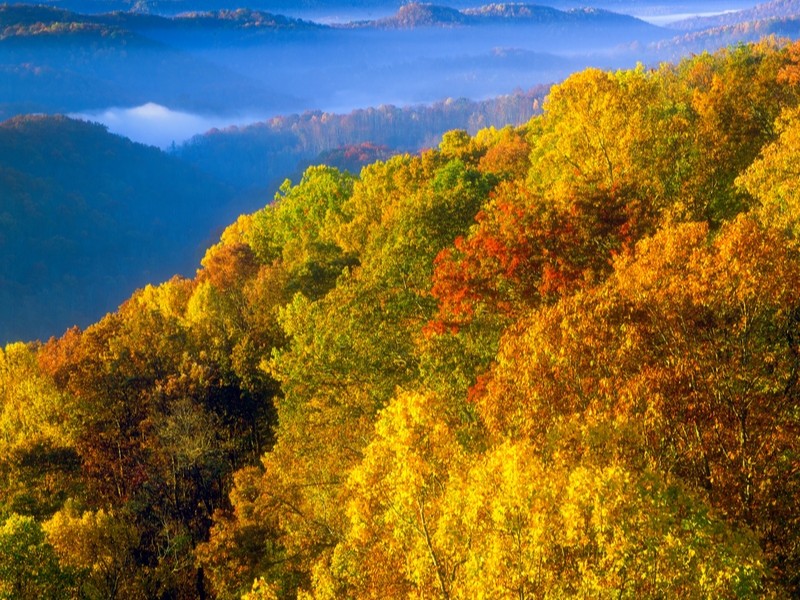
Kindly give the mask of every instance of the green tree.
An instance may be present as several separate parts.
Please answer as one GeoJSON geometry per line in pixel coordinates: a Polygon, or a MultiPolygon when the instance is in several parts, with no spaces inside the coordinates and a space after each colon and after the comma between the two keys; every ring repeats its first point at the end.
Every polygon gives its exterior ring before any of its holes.
{"type": "Polygon", "coordinates": [[[294,186],[287,179],[281,187],[273,204],[253,216],[252,229],[245,237],[261,263],[268,264],[279,258],[290,276],[290,291],[300,291],[312,297],[319,297],[333,286],[342,269],[354,263],[354,258],[337,245],[334,232],[344,219],[342,206],[353,192],[354,177],[329,167],[309,167],[298,185],[294,186]]]}
{"type": "MultiPolygon", "coordinates": [[[[308,578],[315,564],[324,564],[345,529],[346,477],[371,437],[375,416],[394,394],[397,386],[412,382],[419,372],[414,343],[435,309],[430,294],[431,263],[438,252],[465,231],[492,183],[457,159],[448,161],[431,151],[419,157],[394,159],[390,167],[370,169],[369,190],[359,183],[343,214],[346,221],[331,230],[331,239],[359,240],[358,264],[340,274],[336,286],[321,297],[298,295],[281,311],[281,323],[289,341],[287,347],[262,364],[280,381],[283,396],[276,401],[279,426],[275,447],[263,459],[264,468],[255,498],[242,500],[231,515],[218,517],[214,535],[204,551],[219,594],[241,593],[250,587],[253,575],[275,576],[269,572],[248,572],[249,579],[238,579],[227,571],[232,570],[214,559],[213,547],[243,535],[249,521],[241,515],[252,510],[266,519],[262,534],[275,536],[262,544],[271,552],[266,562],[286,561],[281,586],[308,587],[308,578]],[[362,200],[376,189],[395,189],[379,213],[357,214],[356,209],[374,210],[362,200]],[[360,223],[357,237],[350,223],[360,223]]],[[[285,196],[302,200],[303,183],[285,196]]],[[[254,556],[245,564],[260,564],[254,556]]]]}
{"type": "Polygon", "coordinates": [[[61,568],[53,548],[47,541],[41,526],[31,517],[12,514],[5,519],[0,527],[0,598],[7,600],[38,600],[42,598],[65,599],[72,598],[73,588],[73,574],[67,569],[61,568]]]}

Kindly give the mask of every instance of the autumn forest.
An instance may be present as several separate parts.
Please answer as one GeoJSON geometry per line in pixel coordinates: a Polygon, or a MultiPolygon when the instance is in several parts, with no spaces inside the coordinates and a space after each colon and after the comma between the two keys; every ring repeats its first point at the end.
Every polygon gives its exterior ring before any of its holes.
{"type": "Polygon", "coordinates": [[[328,166],[309,167],[296,183],[285,182],[272,203],[233,222],[207,251],[195,276],[144,287],[99,322],[44,342],[8,344],[0,353],[0,599],[285,599],[800,598],[800,73],[800,45],[768,40],[649,68],[580,71],[551,88],[540,113],[523,126],[447,132],[434,149],[373,162],[356,175],[328,166]]]}

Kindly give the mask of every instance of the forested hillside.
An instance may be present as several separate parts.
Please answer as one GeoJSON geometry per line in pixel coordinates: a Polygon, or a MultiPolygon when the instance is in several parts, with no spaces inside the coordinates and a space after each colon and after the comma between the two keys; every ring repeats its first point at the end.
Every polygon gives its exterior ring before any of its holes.
{"type": "Polygon", "coordinates": [[[402,152],[434,146],[447,129],[463,127],[473,131],[490,124],[524,123],[534,114],[547,88],[541,88],[481,102],[450,100],[427,106],[400,108],[388,106],[340,115],[317,111],[283,117],[239,129],[214,130],[173,151],[173,156],[108,133],[102,126],[62,117],[27,116],[0,122],[0,298],[0,343],[60,335],[73,324],[85,326],[117,307],[134,289],[150,282],[193,273],[204,249],[238,213],[259,208],[287,177],[300,176],[309,164],[326,163],[357,173],[363,165],[402,152]]]}
{"type": "Polygon", "coordinates": [[[435,149],[372,163],[357,176],[328,167],[310,167],[296,185],[285,184],[272,204],[233,223],[207,252],[195,277],[146,287],[98,323],[44,343],[8,345],[0,354],[0,596],[12,598],[302,598],[788,598],[800,595],[800,211],[795,165],[800,157],[800,46],[765,43],[701,55],[656,70],[580,71],[552,89],[540,114],[521,127],[448,132],[435,149]]]}
{"type": "MultiPolygon", "coordinates": [[[[395,153],[412,152],[436,146],[444,133],[452,129],[464,129],[474,133],[485,127],[525,123],[537,112],[549,86],[543,86],[482,101],[451,99],[427,105],[399,107],[391,105],[356,110],[344,115],[318,111],[277,117],[243,127],[230,127],[222,130],[216,129],[195,137],[173,150],[174,154],[205,172],[240,189],[261,193],[280,184],[289,174],[300,173],[309,165],[329,161],[329,152],[365,143],[385,146],[395,153]]],[[[363,164],[354,165],[353,172],[358,172],[363,164]]]]}
{"type": "MultiPolygon", "coordinates": [[[[160,25],[170,32],[188,31],[187,35],[208,22],[197,22],[192,28],[191,19],[175,22],[153,17],[110,15],[100,18],[39,6],[1,4],[0,9],[0,119],[30,113],[66,113],[112,106],[135,106],[150,102],[202,112],[230,110],[229,94],[245,102],[236,108],[279,110],[291,105],[292,98],[228,67],[192,53],[177,45],[168,43],[149,33],[161,31],[160,25]]],[[[212,20],[218,25],[212,31],[224,30],[225,20],[221,18],[212,20]]]]}
{"type": "Polygon", "coordinates": [[[800,3],[796,0],[771,0],[743,10],[733,11],[727,11],[719,15],[695,17],[671,23],[670,28],[686,30],[698,30],[737,25],[753,22],[784,19],[796,17],[800,8],[800,3]]]}
{"type": "Polygon", "coordinates": [[[0,340],[47,338],[77,323],[85,326],[122,302],[134,288],[171,277],[175,273],[191,273],[221,218],[230,218],[230,190],[190,166],[151,147],[147,147],[108,133],[102,126],[60,117],[28,116],[0,122],[0,286],[0,340]]]}

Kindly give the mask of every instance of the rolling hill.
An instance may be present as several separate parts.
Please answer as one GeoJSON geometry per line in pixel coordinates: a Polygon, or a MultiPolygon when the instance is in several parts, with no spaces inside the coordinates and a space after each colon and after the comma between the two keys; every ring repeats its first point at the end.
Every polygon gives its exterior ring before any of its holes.
{"type": "Polygon", "coordinates": [[[132,290],[152,280],[164,280],[177,273],[191,274],[199,259],[201,249],[211,239],[216,224],[233,217],[227,204],[230,190],[182,162],[159,151],[108,133],[102,126],[60,117],[20,117],[0,123],[0,314],[0,339],[5,341],[37,337],[45,339],[73,325],[85,325],[118,306],[132,290]]]}

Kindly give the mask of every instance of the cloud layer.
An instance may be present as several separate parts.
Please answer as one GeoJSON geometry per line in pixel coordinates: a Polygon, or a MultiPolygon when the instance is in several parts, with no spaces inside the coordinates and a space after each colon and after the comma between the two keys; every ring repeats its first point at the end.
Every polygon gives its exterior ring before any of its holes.
{"type": "Polygon", "coordinates": [[[220,128],[232,125],[241,125],[260,120],[254,117],[228,116],[202,116],[190,113],[172,110],[167,107],[150,102],[140,106],[129,108],[111,108],[98,112],[72,114],[71,117],[101,123],[107,126],[110,132],[123,135],[135,141],[167,149],[172,143],[179,144],[195,135],[216,127],[220,128]]]}

